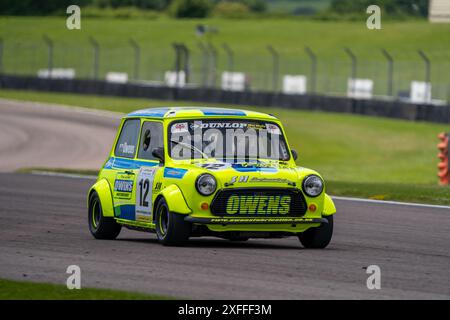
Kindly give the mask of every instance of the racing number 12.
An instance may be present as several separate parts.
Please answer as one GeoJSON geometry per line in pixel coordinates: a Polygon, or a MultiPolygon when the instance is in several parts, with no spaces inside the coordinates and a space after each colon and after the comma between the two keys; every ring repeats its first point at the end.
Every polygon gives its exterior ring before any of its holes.
{"type": "Polygon", "coordinates": [[[140,201],[139,205],[144,207],[148,207],[149,206],[149,202],[146,200],[148,196],[150,183],[149,180],[150,179],[141,179],[139,183],[140,191],[140,201]]]}
{"type": "Polygon", "coordinates": [[[136,206],[135,210],[136,214],[135,219],[141,221],[150,221],[152,212],[152,193],[153,189],[154,175],[158,167],[141,167],[136,182],[136,206]]]}

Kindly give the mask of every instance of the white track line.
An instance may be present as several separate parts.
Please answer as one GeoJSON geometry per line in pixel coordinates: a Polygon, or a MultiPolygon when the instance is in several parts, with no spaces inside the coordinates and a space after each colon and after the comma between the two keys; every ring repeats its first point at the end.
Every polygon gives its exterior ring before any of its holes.
{"type": "Polygon", "coordinates": [[[379,200],[369,199],[355,198],[349,197],[331,196],[333,199],[345,201],[359,202],[372,203],[380,204],[397,205],[407,206],[420,207],[432,208],[445,209],[449,209],[450,211],[450,206],[440,205],[435,205],[425,204],[415,203],[401,202],[395,201],[379,200]]]}
{"type": "Polygon", "coordinates": [[[75,174],[65,173],[46,171],[36,170],[32,170],[31,173],[32,174],[36,175],[49,176],[63,177],[68,178],[83,179],[96,180],[97,178],[97,176],[91,175],[75,174]]]}

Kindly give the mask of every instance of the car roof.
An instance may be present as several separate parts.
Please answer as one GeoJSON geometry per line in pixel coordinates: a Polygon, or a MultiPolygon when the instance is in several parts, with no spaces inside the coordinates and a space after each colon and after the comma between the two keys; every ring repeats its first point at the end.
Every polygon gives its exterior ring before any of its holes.
{"type": "Polygon", "coordinates": [[[182,106],[178,107],[169,107],[153,108],[143,109],[132,112],[127,115],[127,117],[138,117],[161,118],[175,118],[198,117],[208,117],[227,116],[248,117],[269,119],[276,119],[276,117],[269,114],[252,111],[228,108],[199,107],[193,106],[187,106],[185,107],[182,106]]]}

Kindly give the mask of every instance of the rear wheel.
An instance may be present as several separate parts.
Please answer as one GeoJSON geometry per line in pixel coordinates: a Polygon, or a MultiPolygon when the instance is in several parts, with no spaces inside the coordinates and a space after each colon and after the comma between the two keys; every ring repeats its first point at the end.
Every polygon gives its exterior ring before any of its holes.
{"type": "Polygon", "coordinates": [[[97,239],[107,239],[111,240],[116,238],[119,234],[121,230],[121,226],[111,217],[104,217],[103,214],[100,199],[97,193],[93,192],[89,199],[88,216],[88,221],[89,229],[92,235],[97,239]]]}
{"type": "Polygon", "coordinates": [[[318,227],[311,228],[302,233],[298,235],[300,241],[305,248],[325,248],[330,242],[332,237],[333,231],[333,216],[328,216],[324,218],[328,220],[328,223],[323,223],[318,227]]]}
{"type": "Polygon", "coordinates": [[[155,212],[155,220],[156,234],[159,242],[164,245],[173,246],[177,246],[185,244],[189,238],[191,231],[191,224],[184,221],[184,215],[177,214],[169,211],[169,208],[164,198],[161,198],[157,205],[155,212]]]}

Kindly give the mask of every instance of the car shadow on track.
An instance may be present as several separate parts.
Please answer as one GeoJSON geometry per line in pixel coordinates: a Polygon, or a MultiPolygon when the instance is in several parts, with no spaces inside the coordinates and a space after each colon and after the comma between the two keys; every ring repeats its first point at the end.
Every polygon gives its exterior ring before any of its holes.
{"type": "MultiPolygon", "coordinates": [[[[300,243],[296,244],[288,245],[281,239],[273,239],[269,244],[268,240],[252,239],[245,241],[232,241],[223,239],[207,238],[193,238],[188,241],[183,247],[188,248],[216,248],[239,249],[274,249],[297,250],[304,250],[300,243]],[[285,243],[278,243],[276,242],[281,240],[285,243]]],[[[115,240],[118,241],[154,244],[160,246],[161,246],[156,239],[152,238],[119,238],[115,240]]]]}

